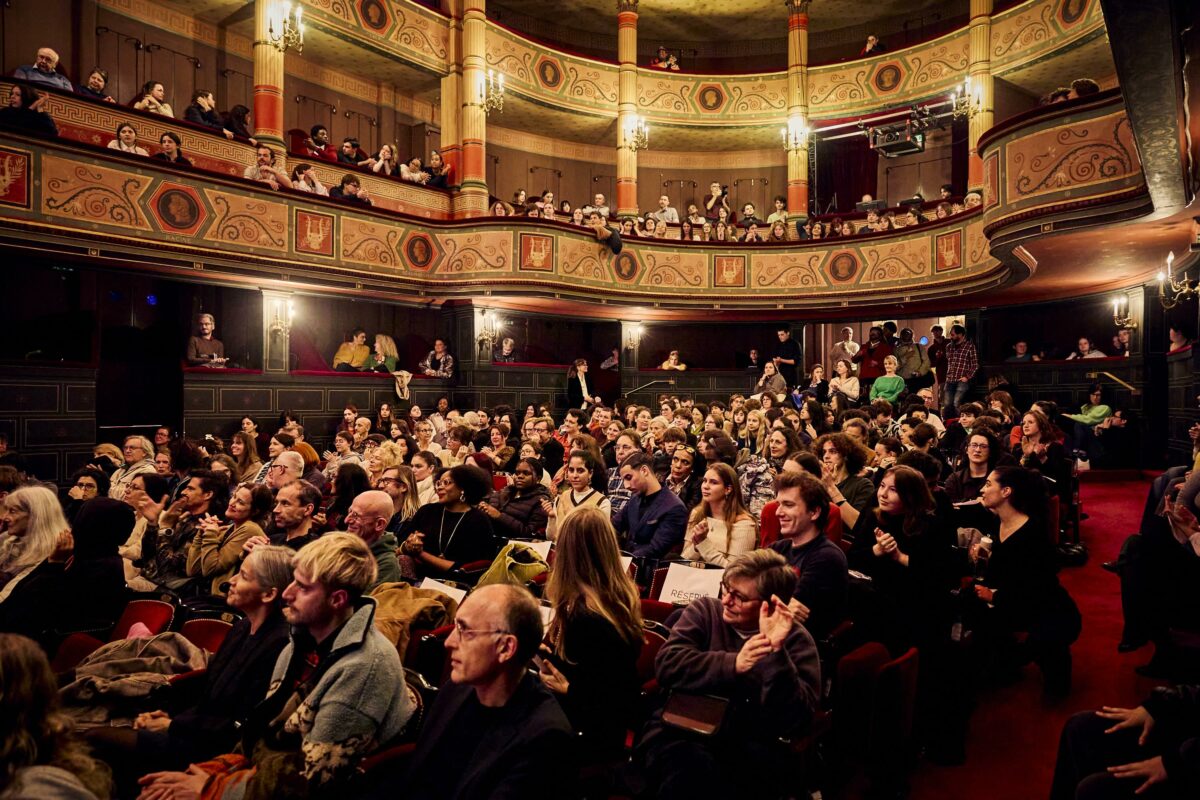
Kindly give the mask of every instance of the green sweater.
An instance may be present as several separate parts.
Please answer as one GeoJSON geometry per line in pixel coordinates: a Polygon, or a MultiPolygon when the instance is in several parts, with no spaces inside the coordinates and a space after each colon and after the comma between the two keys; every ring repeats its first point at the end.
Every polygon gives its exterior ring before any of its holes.
{"type": "Polygon", "coordinates": [[[371,545],[370,549],[377,563],[378,571],[377,579],[374,586],[384,583],[402,581],[403,579],[396,554],[398,542],[394,534],[387,532],[371,545]]]}
{"type": "Polygon", "coordinates": [[[1108,417],[1112,415],[1113,411],[1109,406],[1102,404],[1095,405],[1085,404],[1081,409],[1081,413],[1065,415],[1070,419],[1089,426],[1093,426],[1098,424],[1108,417]]]}
{"type": "Polygon", "coordinates": [[[883,398],[894,404],[907,386],[903,378],[899,376],[885,376],[876,378],[872,384],[870,392],[870,398],[872,401],[879,398],[883,398]]]}

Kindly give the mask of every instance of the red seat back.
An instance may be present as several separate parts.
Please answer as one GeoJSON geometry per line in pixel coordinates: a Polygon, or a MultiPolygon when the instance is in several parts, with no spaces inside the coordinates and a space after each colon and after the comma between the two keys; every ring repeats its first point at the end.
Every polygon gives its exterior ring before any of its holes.
{"type": "Polygon", "coordinates": [[[643,631],[643,645],[637,661],[637,668],[639,680],[644,684],[655,678],[655,661],[658,653],[666,642],[666,638],[654,631],[643,631]]]}
{"type": "Polygon", "coordinates": [[[164,601],[147,599],[130,601],[116,624],[110,637],[110,641],[115,641],[127,638],[131,627],[135,624],[140,622],[147,627],[152,635],[156,635],[165,631],[169,628],[174,616],[174,606],[164,601]]]}
{"type": "Polygon", "coordinates": [[[881,750],[897,743],[911,741],[916,703],[919,656],[916,647],[911,649],[881,667],[878,676],[876,708],[876,721],[874,735],[874,746],[881,750]]]}
{"type": "Polygon", "coordinates": [[[210,619],[200,618],[190,620],[183,625],[180,632],[186,638],[193,644],[211,653],[215,653],[221,646],[227,635],[233,626],[228,622],[218,619],[210,619]]]}
{"type": "Polygon", "coordinates": [[[649,594],[649,598],[656,601],[660,598],[662,590],[664,586],[668,568],[662,567],[654,570],[649,594]]]}
{"type": "Polygon", "coordinates": [[[659,600],[649,599],[641,599],[641,610],[643,618],[661,623],[665,623],[667,618],[674,610],[674,605],[659,600]]]}

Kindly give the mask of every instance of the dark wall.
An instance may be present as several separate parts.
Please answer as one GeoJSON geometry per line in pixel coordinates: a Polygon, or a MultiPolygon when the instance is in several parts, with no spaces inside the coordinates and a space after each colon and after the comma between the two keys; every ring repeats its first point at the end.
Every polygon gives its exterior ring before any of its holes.
{"type": "MultiPolygon", "coordinates": [[[[1064,358],[1075,350],[1079,337],[1088,336],[1094,348],[1109,354],[1114,353],[1111,341],[1116,332],[1112,314],[1111,295],[1094,296],[1050,303],[988,309],[981,313],[980,356],[984,362],[1000,362],[1012,354],[1012,346],[1018,338],[1029,342],[1031,351],[1042,353],[1046,359],[1064,358]]],[[[1141,330],[1133,332],[1135,338],[1141,335],[1141,330]]]]}
{"type": "Polygon", "coordinates": [[[680,359],[691,368],[704,369],[736,369],[740,359],[752,348],[757,348],[764,358],[770,356],[778,342],[774,324],[750,323],[730,323],[724,324],[692,323],[673,325],[658,324],[644,328],[639,351],[638,369],[653,369],[659,367],[672,349],[680,350],[680,359]]]}

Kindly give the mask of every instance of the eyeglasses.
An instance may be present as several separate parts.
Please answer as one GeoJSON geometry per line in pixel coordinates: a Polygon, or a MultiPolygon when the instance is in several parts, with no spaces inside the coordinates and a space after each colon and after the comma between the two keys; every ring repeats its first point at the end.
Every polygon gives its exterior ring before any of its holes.
{"type": "Polygon", "coordinates": [[[459,620],[455,620],[454,627],[460,638],[464,640],[468,640],[476,636],[486,634],[509,635],[514,635],[509,631],[500,629],[482,630],[476,630],[468,628],[459,620]]]}
{"type": "Polygon", "coordinates": [[[83,482],[77,482],[73,487],[78,488],[85,490],[97,491],[98,487],[94,484],[87,483],[83,482]]]}
{"type": "Polygon", "coordinates": [[[985,443],[972,443],[967,446],[967,450],[989,450],[989,445],[985,443]]]}
{"type": "Polygon", "coordinates": [[[386,477],[382,477],[377,480],[377,486],[381,487],[385,485],[392,484],[400,485],[401,481],[396,478],[386,477]]]}
{"type": "Polygon", "coordinates": [[[273,464],[268,468],[268,472],[285,471],[289,468],[284,464],[273,464]]]}
{"type": "Polygon", "coordinates": [[[724,597],[728,597],[735,602],[741,605],[760,601],[759,598],[751,598],[731,588],[726,581],[722,581],[720,585],[721,595],[724,597]]]}

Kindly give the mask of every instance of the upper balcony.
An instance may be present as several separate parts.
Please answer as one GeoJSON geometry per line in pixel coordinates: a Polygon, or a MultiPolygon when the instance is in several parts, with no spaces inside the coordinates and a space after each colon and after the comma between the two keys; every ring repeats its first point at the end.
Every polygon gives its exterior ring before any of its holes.
{"type": "MultiPolygon", "coordinates": [[[[561,223],[510,217],[449,221],[449,194],[375,176],[362,176],[374,196],[383,199],[374,209],[350,207],[295,191],[274,192],[239,176],[254,157],[249,145],[198,131],[186,133],[185,150],[196,166],[188,170],[106,148],[119,122],[137,112],[52,92],[47,107],[60,124],[62,137],[51,142],[3,134],[0,155],[6,180],[0,208],[7,229],[0,242],[34,256],[49,254],[211,280],[431,302],[452,297],[509,296],[576,300],[595,306],[632,306],[698,316],[713,309],[810,309],[815,312],[897,304],[910,308],[961,303],[971,295],[999,298],[998,291],[1031,276],[1070,273],[1072,262],[1039,265],[1014,239],[989,237],[1017,217],[1039,227],[1102,220],[1107,211],[1128,216],[1144,213],[1149,205],[1137,153],[1128,135],[1120,93],[1113,91],[1082,101],[1051,107],[1001,126],[984,140],[989,190],[982,209],[896,231],[824,240],[750,245],[631,239],[616,256],[587,230],[561,223]],[[1077,165],[1093,151],[1124,153],[1091,169],[1077,165]]],[[[144,144],[183,124],[158,118],[138,117],[144,144]]],[[[347,169],[313,161],[324,183],[335,186],[347,169]]]]}

